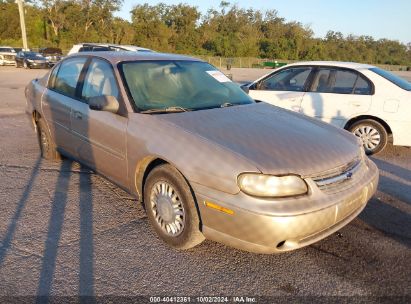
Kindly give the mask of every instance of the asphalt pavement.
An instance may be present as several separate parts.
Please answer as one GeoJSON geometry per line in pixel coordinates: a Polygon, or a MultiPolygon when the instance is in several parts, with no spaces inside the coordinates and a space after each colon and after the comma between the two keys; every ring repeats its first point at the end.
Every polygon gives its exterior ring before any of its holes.
{"type": "Polygon", "coordinates": [[[388,302],[411,302],[411,148],[390,146],[373,159],[379,167],[381,176],[378,191],[360,216],[340,231],[313,245],[292,252],[276,255],[260,255],[241,251],[208,241],[189,251],[173,250],[159,240],[150,228],[147,218],[143,210],[132,197],[100,176],[72,161],[50,162],[40,158],[36,137],[24,113],[25,100],[24,87],[32,79],[44,74],[46,70],[26,70],[0,66],[0,302],[10,300],[12,296],[50,295],[55,296],[97,295],[138,296],[226,296],[266,296],[269,301],[293,299],[304,299],[308,296],[345,301],[380,301],[389,297],[388,302]]]}

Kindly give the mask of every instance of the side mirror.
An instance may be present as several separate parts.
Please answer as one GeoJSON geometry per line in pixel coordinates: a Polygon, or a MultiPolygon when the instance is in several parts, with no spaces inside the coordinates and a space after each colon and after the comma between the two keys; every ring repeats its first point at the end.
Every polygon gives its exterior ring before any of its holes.
{"type": "Polygon", "coordinates": [[[115,96],[108,96],[102,95],[104,96],[98,96],[89,98],[88,102],[89,106],[90,109],[100,111],[106,111],[111,112],[115,114],[118,112],[119,107],[119,103],[115,96]]]}

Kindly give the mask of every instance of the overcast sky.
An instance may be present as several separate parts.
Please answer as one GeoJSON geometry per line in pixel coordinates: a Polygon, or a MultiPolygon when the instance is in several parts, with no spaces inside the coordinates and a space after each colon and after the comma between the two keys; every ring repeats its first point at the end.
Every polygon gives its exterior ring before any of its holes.
{"type": "MultiPolygon", "coordinates": [[[[279,16],[284,18],[288,21],[298,21],[305,25],[310,25],[316,37],[324,37],[328,30],[340,31],[345,35],[351,34],[358,35],[367,35],[372,36],[377,39],[386,38],[400,41],[404,43],[411,42],[411,0],[308,0],[247,0],[229,1],[232,3],[237,3],[240,7],[264,10],[271,9],[275,9],[279,12],[279,16]]],[[[164,0],[160,1],[154,0],[139,1],[133,0],[125,0],[122,9],[117,15],[126,19],[130,20],[130,11],[135,5],[144,3],[155,4],[162,2],[168,4],[173,4],[184,3],[198,7],[203,14],[211,7],[217,8],[222,0],[188,0],[182,1],[164,0]]]]}

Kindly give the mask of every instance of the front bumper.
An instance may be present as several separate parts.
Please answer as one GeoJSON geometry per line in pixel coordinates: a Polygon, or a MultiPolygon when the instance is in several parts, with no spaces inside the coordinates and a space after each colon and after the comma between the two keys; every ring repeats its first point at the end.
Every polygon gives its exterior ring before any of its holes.
{"type": "Polygon", "coordinates": [[[31,62],[29,62],[27,63],[30,68],[44,68],[44,69],[49,67],[48,63],[47,62],[41,63],[31,62]]]}
{"type": "Polygon", "coordinates": [[[6,65],[10,65],[14,66],[16,64],[15,60],[10,60],[0,59],[0,65],[4,66],[6,65]]]}
{"type": "Polygon", "coordinates": [[[340,229],[354,219],[364,208],[369,200],[376,191],[379,177],[377,168],[373,162],[367,160],[364,174],[357,180],[353,186],[340,192],[332,194],[324,194],[318,189],[303,197],[290,199],[274,200],[265,200],[248,196],[241,192],[234,195],[221,192],[196,184],[192,184],[197,199],[203,227],[202,231],[206,238],[240,249],[258,253],[276,253],[288,251],[300,248],[318,241],[340,229]],[[206,207],[206,201],[215,203],[234,212],[232,215],[206,207]],[[288,208],[285,206],[300,206],[300,211],[292,207],[288,208]],[[243,203],[247,199],[247,204],[243,203]]]}

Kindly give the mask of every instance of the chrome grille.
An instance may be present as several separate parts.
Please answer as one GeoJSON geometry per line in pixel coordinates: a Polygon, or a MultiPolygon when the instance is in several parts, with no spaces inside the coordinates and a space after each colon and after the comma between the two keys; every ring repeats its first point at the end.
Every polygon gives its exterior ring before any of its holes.
{"type": "Polygon", "coordinates": [[[15,56],[13,55],[3,55],[4,59],[7,60],[14,60],[15,58],[15,56]]]}
{"type": "Polygon", "coordinates": [[[363,174],[364,163],[361,158],[357,158],[352,161],[346,165],[323,173],[323,174],[312,177],[313,181],[315,182],[319,189],[329,194],[343,191],[351,187],[354,182],[363,174]]]}

